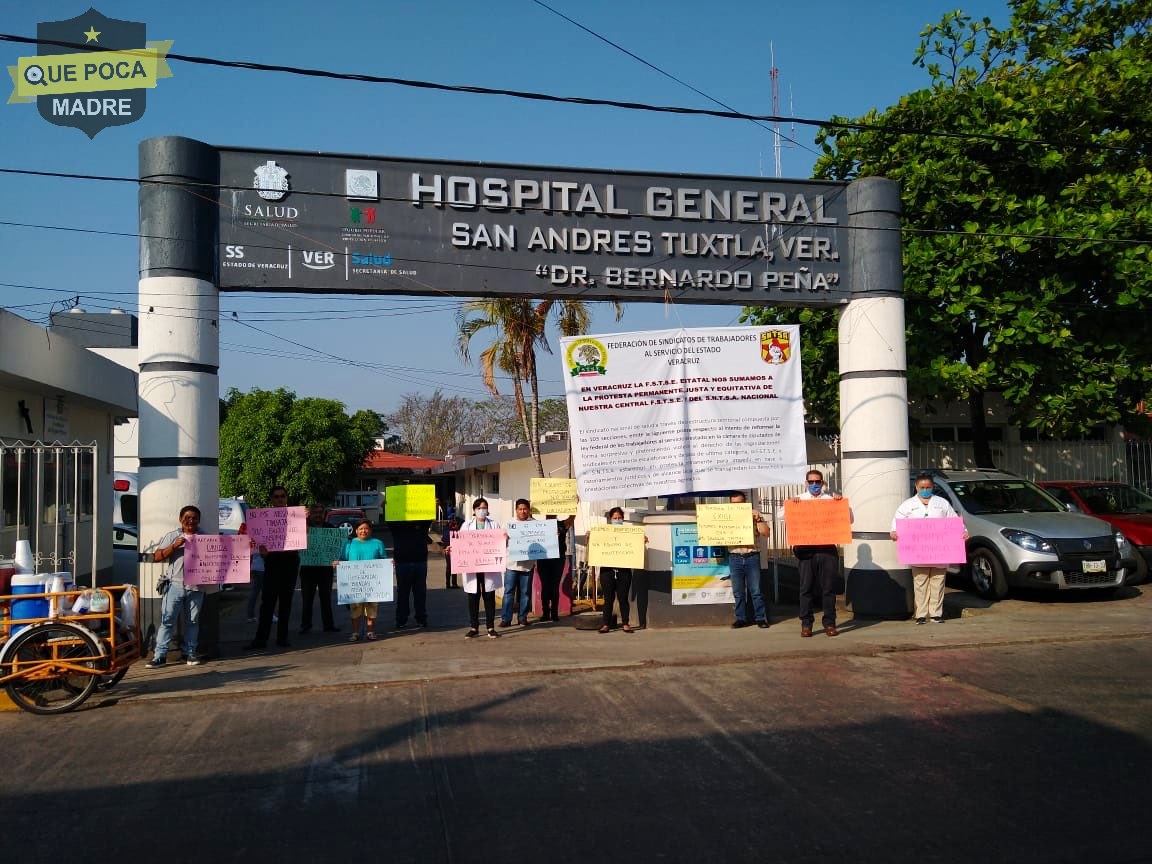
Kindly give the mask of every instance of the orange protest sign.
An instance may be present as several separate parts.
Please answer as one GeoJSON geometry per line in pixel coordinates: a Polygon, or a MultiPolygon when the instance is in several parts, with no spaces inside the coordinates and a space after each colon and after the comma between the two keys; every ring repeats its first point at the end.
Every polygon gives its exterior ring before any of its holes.
{"type": "Polygon", "coordinates": [[[826,500],[785,500],[784,505],[785,522],[788,542],[790,546],[829,545],[843,545],[851,543],[851,520],[848,500],[844,498],[835,499],[830,498],[826,500]]]}

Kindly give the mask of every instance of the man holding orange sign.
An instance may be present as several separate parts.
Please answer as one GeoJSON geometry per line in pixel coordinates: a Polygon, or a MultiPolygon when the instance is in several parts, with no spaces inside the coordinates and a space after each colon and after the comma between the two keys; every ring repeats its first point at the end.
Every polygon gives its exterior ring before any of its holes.
{"type": "Polygon", "coordinates": [[[851,542],[851,515],[843,496],[828,494],[822,472],[813,468],[806,475],[807,491],[795,499],[785,502],[785,517],[788,537],[798,562],[800,581],[799,612],[802,637],[811,637],[814,621],[814,610],[818,596],[822,611],[822,626],[826,635],[832,637],[837,635],[835,582],[839,571],[839,557],[837,545],[851,542]],[[827,502],[819,504],[808,503],[816,501],[827,502]]]}

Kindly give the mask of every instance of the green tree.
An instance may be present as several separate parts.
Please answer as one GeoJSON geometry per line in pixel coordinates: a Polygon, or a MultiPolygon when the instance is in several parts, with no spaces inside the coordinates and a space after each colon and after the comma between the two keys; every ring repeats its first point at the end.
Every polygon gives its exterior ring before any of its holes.
{"type": "MultiPolygon", "coordinates": [[[[458,348],[463,359],[469,360],[472,340],[480,333],[491,333],[492,341],[478,356],[483,383],[494,396],[499,395],[497,372],[510,376],[517,414],[539,477],[544,476],[539,439],[540,405],[536,349],[551,353],[546,331],[549,317],[553,315],[562,336],[578,335],[586,331],[591,317],[586,303],[578,300],[552,299],[538,301],[515,298],[493,298],[464,301],[457,314],[458,348]]],[[[614,303],[617,320],[622,316],[622,305],[614,303]]]]}
{"type": "Polygon", "coordinates": [[[290,498],[300,501],[332,501],[337,490],[350,484],[358,467],[375,446],[375,438],[386,431],[382,419],[374,411],[360,410],[349,416],[339,401],[316,398],[300,398],[285,389],[270,391],[255,389],[246,394],[231,388],[224,399],[224,418],[220,430],[220,489],[224,496],[244,495],[247,500],[258,506],[266,503],[268,490],[275,485],[285,485],[290,498]]]}
{"type": "MultiPolygon", "coordinates": [[[[1098,424],[1124,422],[1152,392],[1152,333],[1146,317],[1152,303],[1152,180],[1148,143],[1152,129],[1152,46],[1149,42],[1152,5],[1146,0],[1009,0],[1010,20],[1004,29],[955,11],[924,31],[915,61],[928,72],[930,84],[882,112],[874,111],[855,121],[863,128],[826,128],[816,138],[824,150],[814,174],[831,180],[883,175],[901,183],[904,211],[904,260],[910,393],[914,398],[963,400],[969,404],[978,462],[992,463],[984,429],[984,395],[1000,392],[1017,422],[1057,436],[1081,433],[1098,424]]],[[[834,313],[823,312],[817,335],[832,331],[834,313]]],[[[776,313],[747,311],[749,320],[776,313]]],[[[815,413],[833,413],[831,401],[815,413]]]]}

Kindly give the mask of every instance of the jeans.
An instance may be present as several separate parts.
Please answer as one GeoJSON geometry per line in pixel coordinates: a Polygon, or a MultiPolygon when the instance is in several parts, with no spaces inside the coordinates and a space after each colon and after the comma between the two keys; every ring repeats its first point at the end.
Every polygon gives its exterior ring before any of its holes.
{"type": "Polygon", "coordinates": [[[503,602],[502,601],[501,620],[505,623],[511,623],[515,592],[518,588],[520,594],[519,613],[518,618],[522,621],[527,620],[531,605],[531,586],[533,570],[521,571],[509,569],[505,571],[503,602]]]}
{"type": "Polygon", "coordinates": [[[731,582],[735,603],[735,621],[749,622],[746,594],[751,594],[755,622],[767,621],[767,611],[761,588],[761,573],[759,552],[750,554],[730,553],[728,557],[731,582]]]}
{"type": "Polygon", "coordinates": [[[427,624],[426,598],[427,590],[427,560],[417,562],[396,562],[395,567],[397,586],[396,604],[395,609],[397,627],[403,627],[409,619],[410,599],[414,608],[414,616],[417,623],[423,627],[427,624]]]}
{"type": "Polygon", "coordinates": [[[167,655],[177,617],[185,608],[187,613],[183,622],[183,641],[182,652],[185,659],[193,659],[196,655],[200,613],[204,596],[202,591],[185,586],[181,583],[172,582],[162,599],[161,620],[157,633],[154,659],[163,660],[167,655]]]}
{"type": "Polygon", "coordinates": [[[250,589],[247,602],[247,618],[251,619],[256,618],[257,602],[263,590],[264,576],[264,570],[251,570],[250,585],[250,589]]]}

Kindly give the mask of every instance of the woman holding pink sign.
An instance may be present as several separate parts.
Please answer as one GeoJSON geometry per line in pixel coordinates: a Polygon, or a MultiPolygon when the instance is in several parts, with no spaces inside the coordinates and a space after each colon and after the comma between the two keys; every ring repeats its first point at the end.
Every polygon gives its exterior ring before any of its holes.
{"type": "MultiPolygon", "coordinates": [[[[915,602],[915,620],[918,625],[925,624],[929,618],[934,623],[944,623],[943,612],[943,597],[948,563],[911,564],[915,602]]],[[[934,494],[934,482],[931,473],[923,472],[916,477],[915,486],[916,494],[902,503],[898,508],[892,520],[890,534],[892,540],[898,540],[897,520],[927,518],[957,518],[958,515],[946,498],[934,494]]],[[[964,538],[969,536],[965,529],[964,538]]]]}
{"type": "Polygon", "coordinates": [[[165,574],[158,582],[156,587],[162,598],[161,621],[157,632],[154,655],[145,665],[149,668],[164,668],[176,618],[186,610],[186,616],[183,625],[183,655],[186,665],[195,666],[201,664],[196,654],[200,615],[204,594],[197,586],[186,586],[184,579],[184,547],[188,536],[204,533],[200,530],[201,511],[196,506],[186,505],[179,512],[179,528],[168,533],[159,541],[153,553],[153,562],[168,562],[165,574]]]}
{"type": "MultiPolygon", "coordinates": [[[[482,598],[484,603],[488,638],[496,639],[498,635],[495,626],[495,591],[502,581],[503,571],[497,572],[467,573],[463,574],[463,587],[468,599],[470,627],[466,634],[469,639],[479,636],[479,606],[482,598]]],[[[477,498],[473,504],[473,516],[461,527],[460,531],[487,530],[499,530],[501,526],[489,517],[489,505],[485,498],[477,498]]],[[[446,554],[451,554],[449,545],[445,550],[446,554]]]]}

